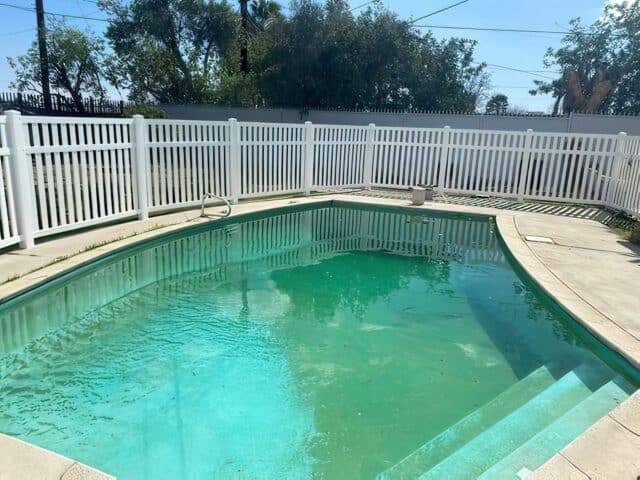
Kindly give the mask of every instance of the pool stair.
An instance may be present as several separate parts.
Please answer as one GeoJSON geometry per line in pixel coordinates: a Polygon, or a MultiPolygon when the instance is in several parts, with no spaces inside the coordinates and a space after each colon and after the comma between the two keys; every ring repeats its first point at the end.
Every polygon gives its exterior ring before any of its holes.
{"type": "Polygon", "coordinates": [[[588,397],[526,442],[483,473],[478,478],[482,480],[499,479],[518,479],[517,473],[523,469],[533,471],[574,439],[608,412],[614,408],[632,393],[636,389],[629,383],[621,377],[616,377],[601,387],[588,397]]]}
{"type": "Polygon", "coordinates": [[[633,387],[603,364],[589,362],[569,371],[556,380],[555,367],[542,366],[484,405],[438,435],[393,466],[377,476],[377,480],[424,479],[519,479],[518,473],[535,469],[633,392],[633,387]]]}

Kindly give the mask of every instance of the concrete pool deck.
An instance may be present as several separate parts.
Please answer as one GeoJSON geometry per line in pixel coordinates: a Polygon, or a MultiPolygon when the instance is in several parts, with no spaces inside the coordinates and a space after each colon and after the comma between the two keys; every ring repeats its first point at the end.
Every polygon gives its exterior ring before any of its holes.
{"type": "MultiPolygon", "coordinates": [[[[608,346],[640,370],[640,248],[622,240],[608,227],[594,220],[561,216],[544,213],[448,203],[428,203],[418,209],[494,215],[498,229],[514,257],[537,283],[578,321],[608,346]]],[[[211,220],[199,218],[199,210],[190,210],[93,229],[41,242],[31,249],[11,251],[0,255],[0,300],[92,259],[133,243],[211,220]]],[[[640,390],[604,417],[527,478],[534,479],[636,479],[640,474],[640,390]]],[[[107,479],[112,478],[57,455],[5,436],[0,436],[0,480],[11,478],[16,480],[36,478],[49,479],[107,479]],[[46,465],[58,465],[49,471],[46,465]],[[66,460],[66,470],[59,469],[66,460]]],[[[407,206],[409,202],[403,198],[380,198],[339,194],[244,202],[233,206],[232,216],[295,204],[313,203],[329,200],[402,206],[407,206]]],[[[206,213],[219,214],[224,207],[210,207],[206,213]]]]}

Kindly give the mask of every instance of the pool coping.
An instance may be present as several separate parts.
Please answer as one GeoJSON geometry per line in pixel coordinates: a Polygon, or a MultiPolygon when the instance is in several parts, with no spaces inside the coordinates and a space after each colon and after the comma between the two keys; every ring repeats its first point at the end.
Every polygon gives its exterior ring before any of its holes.
{"type": "MultiPolygon", "coordinates": [[[[591,305],[555,273],[528,244],[518,226],[519,212],[464,205],[427,203],[423,206],[411,206],[412,209],[452,213],[490,216],[494,217],[499,235],[514,259],[543,291],[600,341],[631,363],[636,369],[640,369],[640,342],[622,327],[591,305]]],[[[636,468],[633,458],[637,457],[640,464],[640,389],[582,434],[528,478],[535,479],[560,478],[590,478],[593,474],[600,478],[603,471],[613,471],[621,465],[636,468]],[[611,448],[615,454],[618,467],[611,465],[611,448]],[[608,436],[619,438],[619,442],[601,441],[608,436]],[[627,452],[621,462],[619,457],[620,452],[627,452]],[[592,451],[592,456],[583,454],[592,451]],[[608,450],[609,456],[603,455],[608,450]]],[[[211,222],[216,220],[193,217],[196,211],[184,212],[182,221],[147,230],[136,231],[126,238],[117,238],[89,250],[82,251],[27,273],[14,280],[0,284],[0,303],[101,257],[108,257],[127,247],[211,222]]],[[[16,466],[11,462],[0,462],[0,480],[10,479],[34,478],[33,471],[48,473],[37,476],[43,480],[71,478],[80,480],[107,480],[113,477],[31,444],[0,434],[0,443],[11,444],[13,454],[20,458],[29,458],[34,470],[25,472],[23,464],[16,466]],[[60,474],[59,469],[47,471],[48,465],[66,465],[65,473],[60,474]],[[3,465],[9,464],[10,473],[3,472],[3,465]],[[74,474],[70,478],[67,469],[74,474]]],[[[334,194],[252,201],[232,206],[231,218],[258,212],[272,210],[287,206],[333,202],[404,207],[409,207],[407,200],[356,196],[340,193],[334,194]]],[[[151,222],[160,221],[169,214],[151,218],[151,222]]],[[[73,234],[50,242],[67,241],[73,234]]],[[[219,212],[215,206],[207,210],[219,212]]],[[[547,216],[542,214],[525,214],[547,216]]]]}
{"type": "Polygon", "coordinates": [[[578,323],[583,326],[601,342],[609,348],[623,357],[636,369],[640,371],[640,353],[637,340],[611,319],[591,305],[565,282],[555,274],[551,268],[546,264],[542,260],[530,246],[524,235],[518,228],[517,217],[508,215],[500,215],[495,217],[498,230],[509,252],[532,280],[543,290],[545,294],[557,303],[578,323]]]}
{"type": "Polygon", "coordinates": [[[116,480],[114,477],[68,458],[50,451],[7,435],[0,433],[0,452],[9,459],[0,466],[0,480],[20,480],[24,479],[59,480],[116,480]]]}

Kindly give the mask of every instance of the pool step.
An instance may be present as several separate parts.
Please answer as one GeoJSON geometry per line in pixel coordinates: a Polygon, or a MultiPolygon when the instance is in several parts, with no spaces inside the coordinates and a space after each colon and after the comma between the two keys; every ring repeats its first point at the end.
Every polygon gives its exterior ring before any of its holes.
{"type": "Polygon", "coordinates": [[[438,480],[447,478],[459,480],[473,480],[505,457],[589,396],[612,378],[614,374],[606,366],[599,364],[583,364],[565,375],[531,400],[484,431],[418,478],[422,480],[438,480]]]}
{"type": "Polygon", "coordinates": [[[465,417],[417,449],[399,462],[377,476],[377,480],[388,480],[411,479],[416,478],[462,446],[470,439],[476,436],[505,416],[505,412],[512,412],[524,404],[556,381],[552,372],[554,368],[542,366],[507,389],[489,402],[465,417]]]}
{"type": "Polygon", "coordinates": [[[519,480],[517,473],[524,468],[533,471],[587,429],[599,419],[629,396],[636,389],[621,377],[616,377],[595,392],[554,422],[507,456],[480,475],[479,480],[519,480]]]}

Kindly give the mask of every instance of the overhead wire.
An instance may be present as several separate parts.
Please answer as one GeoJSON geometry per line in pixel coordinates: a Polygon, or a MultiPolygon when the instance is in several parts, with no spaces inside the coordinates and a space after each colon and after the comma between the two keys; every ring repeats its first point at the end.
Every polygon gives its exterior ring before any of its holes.
{"type": "MultiPolygon", "coordinates": [[[[110,22],[108,19],[91,17],[79,15],[68,14],[64,14],[55,12],[45,11],[44,13],[47,15],[86,20],[106,22],[110,22]]],[[[2,6],[30,12],[35,12],[35,8],[31,7],[26,7],[18,5],[0,2],[0,6],[2,6]]]]}
{"type": "Polygon", "coordinates": [[[364,7],[368,5],[376,2],[378,0],[372,0],[365,2],[352,8],[350,8],[350,11],[353,11],[364,7]]]}
{"type": "Polygon", "coordinates": [[[427,18],[438,14],[458,6],[468,2],[470,0],[462,0],[448,6],[432,12],[428,13],[412,20],[408,23],[412,24],[425,18],[427,18]]]}
{"type": "MultiPolygon", "coordinates": [[[[539,73],[536,73],[540,71],[532,70],[528,70],[507,66],[490,63],[486,63],[485,66],[489,68],[496,68],[528,74],[534,76],[551,80],[557,80],[557,78],[546,75],[543,75],[539,73]]],[[[543,71],[546,73],[547,71],[543,71]]],[[[553,72],[548,72],[551,73],[553,72]]],[[[556,72],[559,73],[561,72],[556,72]]]]}
{"type": "Polygon", "coordinates": [[[538,33],[545,34],[568,35],[593,35],[592,33],[586,32],[577,32],[553,30],[529,29],[512,28],[492,27],[455,26],[447,25],[442,25],[420,24],[422,25],[414,25],[419,28],[443,29],[456,30],[481,31],[508,33],[538,33]]]}
{"type": "Polygon", "coordinates": [[[17,31],[12,32],[8,32],[0,34],[0,37],[6,37],[20,34],[32,31],[34,31],[37,29],[34,27],[30,27],[32,28],[29,28],[17,31]]]}

